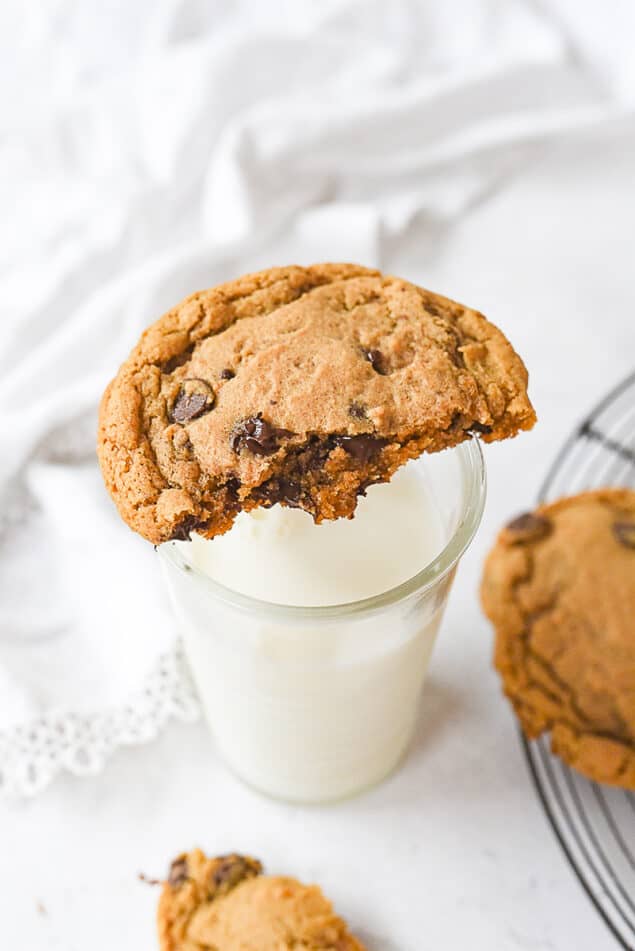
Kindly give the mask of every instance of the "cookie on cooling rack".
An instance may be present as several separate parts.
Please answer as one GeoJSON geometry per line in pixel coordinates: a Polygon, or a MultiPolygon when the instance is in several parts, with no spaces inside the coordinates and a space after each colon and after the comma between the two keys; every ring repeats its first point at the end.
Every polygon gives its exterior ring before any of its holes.
{"type": "Polygon", "coordinates": [[[635,490],[605,488],[565,498],[514,519],[502,531],[485,564],[481,593],[484,609],[496,629],[495,664],[526,736],[532,739],[549,730],[554,753],[592,780],[635,790],[635,490]]]}
{"type": "Polygon", "coordinates": [[[306,886],[292,878],[264,876],[260,862],[249,857],[233,854],[211,858],[197,849],[175,858],[159,901],[158,924],[161,951],[200,951],[213,948],[227,951],[365,951],[363,945],[352,936],[343,920],[335,915],[329,902],[316,885],[306,886]]]}

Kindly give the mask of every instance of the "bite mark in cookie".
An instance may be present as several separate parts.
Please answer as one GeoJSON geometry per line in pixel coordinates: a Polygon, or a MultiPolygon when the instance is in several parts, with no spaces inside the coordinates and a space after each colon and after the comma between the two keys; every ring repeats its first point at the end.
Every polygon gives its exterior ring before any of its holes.
{"type": "Polygon", "coordinates": [[[316,521],[352,516],[365,486],[386,481],[409,459],[455,445],[478,434],[485,442],[505,438],[532,426],[536,418],[527,394],[527,376],[523,363],[501,332],[478,313],[400,279],[354,265],[327,264],[270,269],[191,296],[150,326],[102,397],[97,451],[105,482],[126,523],[154,543],[185,537],[194,529],[210,537],[228,530],[239,511],[270,504],[292,505],[308,511],[316,521]]]}

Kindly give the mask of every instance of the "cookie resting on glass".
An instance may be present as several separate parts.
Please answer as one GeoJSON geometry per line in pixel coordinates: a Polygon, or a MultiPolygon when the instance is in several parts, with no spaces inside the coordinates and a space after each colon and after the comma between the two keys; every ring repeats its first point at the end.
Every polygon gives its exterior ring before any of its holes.
{"type": "Polygon", "coordinates": [[[107,487],[126,523],[153,543],[188,539],[192,530],[209,538],[229,530],[238,512],[278,503],[308,511],[316,521],[353,516],[358,499],[371,484],[386,482],[407,459],[455,445],[478,434],[485,441],[501,440],[533,426],[536,416],[527,395],[527,374],[523,363],[503,334],[479,313],[393,276],[352,264],[325,264],[308,267],[272,268],[192,295],[148,328],[105,392],[100,408],[98,455],[107,487]]]}

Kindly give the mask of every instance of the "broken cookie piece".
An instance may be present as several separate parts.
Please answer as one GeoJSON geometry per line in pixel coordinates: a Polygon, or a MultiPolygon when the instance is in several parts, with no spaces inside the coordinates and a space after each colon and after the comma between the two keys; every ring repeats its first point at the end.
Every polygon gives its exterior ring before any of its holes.
{"type": "Polygon", "coordinates": [[[100,411],[98,454],[105,482],[125,522],[153,543],[188,538],[192,530],[211,537],[228,530],[239,511],[275,504],[290,505],[308,511],[316,521],[353,516],[358,499],[368,485],[387,481],[408,459],[456,445],[477,433],[485,442],[502,439],[534,426],[535,414],[527,395],[527,375],[523,362],[501,332],[477,312],[404,281],[354,264],[321,265],[269,269],[190,296],[150,326],[105,392],[100,411]]]}
{"type": "Polygon", "coordinates": [[[236,854],[209,858],[196,849],[189,853],[181,855],[173,862],[159,901],[158,916],[159,943],[161,951],[202,951],[209,948],[230,951],[364,951],[364,947],[349,931],[344,921],[334,914],[331,904],[324,896],[318,886],[306,886],[292,878],[264,876],[258,860],[236,854]]]}

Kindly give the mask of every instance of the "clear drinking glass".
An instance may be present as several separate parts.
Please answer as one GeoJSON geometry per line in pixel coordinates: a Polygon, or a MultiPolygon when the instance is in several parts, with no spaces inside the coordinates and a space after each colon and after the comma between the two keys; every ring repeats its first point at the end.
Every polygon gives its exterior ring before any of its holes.
{"type": "MultiPolygon", "coordinates": [[[[275,605],[232,591],[198,571],[187,559],[187,543],[170,543],[160,546],[161,562],[199,696],[218,749],[228,766],[248,784],[274,797],[301,802],[323,802],[349,796],[381,780],[398,764],[411,738],[426,670],[457,565],[479,526],[485,499],[485,468],[478,440],[471,440],[454,449],[424,457],[415,463],[437,508],[444,533],[444,546],[435,559],[399,586],[353,603],[314,607],[275,605]]],[[[412,531],[426,530],[415,522],[412,531]]]]}

